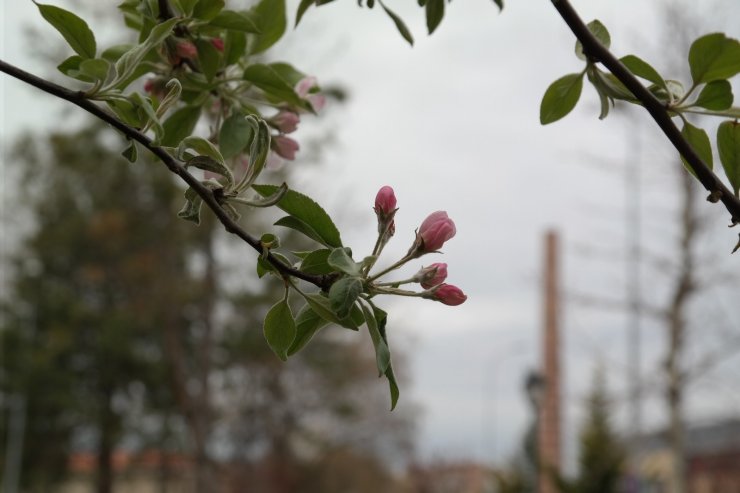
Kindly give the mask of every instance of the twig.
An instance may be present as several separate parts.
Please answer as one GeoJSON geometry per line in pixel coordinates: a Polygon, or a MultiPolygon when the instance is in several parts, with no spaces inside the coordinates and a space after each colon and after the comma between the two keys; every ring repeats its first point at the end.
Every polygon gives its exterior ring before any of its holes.
{"type": "Polygon", "coordinates": [[[740,224],[740,200],[733,194],[701,159],[686,140],[673,122],[667,108],[641,84],[637,78],[606,48],[598,40],[589,30],[572,6],[568,0],[551,0],[554,6],[565,22],[583,46],[584,52],[588,56],[604,65],[623,84],[627,87],[646,109],[673,145],[685,159],[705,189],[710,192],[709,201],[714,202],[721,201],[732,216],[732,224],[740,224]]]}
{"type": "MultiPolygon", "coordinates": [[[[136,129],[125,124],[86,98],[82,91],[73,91],[38,77],[12,65],[0,59],[0,71],[50,94],[76,105],[117,129],[129,139],[136,141],[153,153],[171,172],[177,175],[195,191],[213,212],[228,232],[236,235],[262,255],[263,249],[259,240],[248,233],[236,222],[232,219],[222,207],[213,191],[206,187],[186,169],[184,165],[173,157],[160,147],[153,145],[151,139],[136,129]]],[[[269,252],[265,259],[284,276],[292,276],[313,284],[323,289],[328,289],[335,278],[327,275],[310,275],[286,265],[269,252]]]]}

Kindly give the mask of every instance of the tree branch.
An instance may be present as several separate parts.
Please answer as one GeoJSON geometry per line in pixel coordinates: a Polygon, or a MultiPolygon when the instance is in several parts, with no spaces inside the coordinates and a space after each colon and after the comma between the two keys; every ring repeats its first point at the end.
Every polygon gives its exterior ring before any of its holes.
{"type": "MultiPolygon", "coordinates": [[[[117,129],[129,139],[139,143],[151,152],[173,173],[177,175],[195,191],[213,212],[228,232],[236,235],[262,255],[263,249],[259,240],[248,233],[235,221],[228,214],[221,206],[214,192],[205,186],[187,170],[185,166],[160,147],[153,145],[151,139],[138,130],[125,124],[86,98],[85,94],[80,91],[73,91],[36,76],[12,65],[0,59],[0,71],[50,94],[76,105],[117,129]]],[[[330,275],[311,275],[286,265],[268,251],[267,261],[273,266],[284,276],[291,276],[305,281],[327,290],[335,278],[330,275]]]]}
{"type": "Polygon", "coordinates": [[[722,182],[702,160],[684,138],[673,122],[667,108],[641,84],[638,80],[608,49],[604,47],[590,31],[570,4],[568,0],[551,0],[557,11],[582,45],[586,55],[601,63],[623,84],[628,88],[649,113],[673,145],[685,159],[703,186],[710,194],[707,200],[711,202],[721,201],[731,215],[733,224],[740,224],[740,200],[722,182]]]}

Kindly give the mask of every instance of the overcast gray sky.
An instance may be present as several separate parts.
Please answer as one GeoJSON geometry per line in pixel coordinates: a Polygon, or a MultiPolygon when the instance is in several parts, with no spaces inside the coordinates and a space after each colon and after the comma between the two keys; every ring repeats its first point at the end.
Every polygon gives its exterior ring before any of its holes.
{"type": "MultiPolygon", "coordinates": [[[[308,51],[302,60],[286,59],[322,80],[346,85],[352,98],[330,116],[335,143],[325,154],[322,166],[302,166],[300,156],[292,165],[294,187],[320,200],[339,223],[345,242],[361,257],[373,247],[374,218],[370,209],[378,187],[391,184],[398,198],[397,233],[383,257],[388,263],[406,252],[415,229],[429,212],[445,209],[457,224],[458,235],[444,247],[444,257],[423,259],[425,265],[437,260],[449,263],[449,281],[462,287],[470,298],[459,308],[404,299],[388,300],[390,342],[403,345],[411,358],[413,386],[404,392],[424,407],[419,446],[426,457],[502,459],[514,452],[530,416],[522,392],[523,374],[537,363],[540,314],[541,241],[547,228],[557,228],[563,237],[564,289],[618,299],[624,298],[624,205],[623,166],[629,160],[641,160],[646,191],[643,234],[647,243],[663,250],[671,234],[669,189],[673,153],[643,113],[613,114],[599,122],[598,101],[589,85],[573,114],[548,127],[539,126],[539,101],[550,81],[583,68],[573,54],[574,39],[547,0],[509,0],[501,15],[490,0],[459,0],[449,5],[444,23],[432,37],[426,37],[421,10],[411,1],[390,3],[404,16],[416,37],[416,46],[409,48],[379,9],[369,11],[348,0],[308,11],[299,29],[290,32],[282,43],[308,51]],[[601,257],[584,253],[583,245],[612,253],[601,257]],[[642,144],[636,154],[636,134],[642,144]]],[[[563,307],[566,432],[572,437],[594,366],[601,361],[609,371],[609,384],[622,396],[627,365],[623,315],[568,302],[563,307]]],[[[598,18],[610,29],[615,54],[637,53],[663,71],[660,54],[671,48],[688,52],[679,42],[657,49],[664,21],[658,0],[573,0],[584,19],[598,18]]],[[[3,100],[1,131],[4,145],[22,130],[56,128],[60,123],[52,99],[3,76],[0,81],[3,100]]],[[[61,41],[42,21],[31,1],[2,1],[3,59],[39,74],[49,69],[24,50],[22,29],[36,25],[52,44],[61,41]]],[[[740,414],[740,388],[728,376],[739,367],[737,357],[704,383],[691,388],[689,408],[694,419],[740,414]]],[[[684,2],[708,28],[740,37],[740,11],[736,0],[684,2]]],[[[711,257],[726,257],[735,236],[723,230],[728,216],[718,206],[705,205],[709,223],[720,232],[703,246],[711,257]]],[[[655,375],[663,346],[660,329],[646,324],[644,373],[655,375]]],[[[740,315],[737,294],[717,293],[722,322],[736,328],[740,315]]],[[[649,425],[660,425],[663,414],[654,398],[647,403],[649,425]]],[[[650,297],[666,288],[646,269],[650,297]]],[[[98,20],[94,32],[111,30],[110,25],[98,20]]],[[[624,406],[619,405],[618,425],[624,425],[624,406]]],[[[311,134],[309,124],[297,136],[311,134]]],[[[727,264],[736,269],[739,256],[727,264]]],[[[64,7],[69,1],[51,2],[64,7]]]]}

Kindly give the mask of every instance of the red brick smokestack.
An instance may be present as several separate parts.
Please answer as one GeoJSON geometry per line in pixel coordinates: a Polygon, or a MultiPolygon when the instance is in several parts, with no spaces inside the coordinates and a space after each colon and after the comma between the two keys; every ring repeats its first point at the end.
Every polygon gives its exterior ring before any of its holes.
{"type": "Polygon", "coordinates": [[[544,290],[543,351],[543,373],[545,381],[545,396],[540,412],[540,420],[538,441],[540,468],[538,493],[558,493],[551,479],[550,470],[560,471],[560,364],[559,355],[560,351],[559,320],[559,272],[558,237],[555,231],[547,231],[545,241],[544,290]]]}

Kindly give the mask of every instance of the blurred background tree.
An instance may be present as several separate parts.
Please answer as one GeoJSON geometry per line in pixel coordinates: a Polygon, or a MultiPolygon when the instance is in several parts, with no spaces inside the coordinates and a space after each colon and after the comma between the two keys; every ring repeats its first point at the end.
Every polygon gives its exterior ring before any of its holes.
{"type": "MultiPolygon", "coordinates": [[[[124,478],[113,457],[122,451],[133,457],[146,451],[185,456],[191,466],[192,480],[185,491],[243,491],[245,483],[255,492],[342,491],[354,484],[358,491],[394,491],[390,463],[412,452],[413,406],[390,414],[386,387],[377,383],[373,353],[362,337],[331,326],[316,336],[308,348],[285,365],[269,350],[262,336],[261,318],[280,287],[279,281],[248,285],[244,262],[224,264],[224,258],[241,258],[225,250],[219,231],[207,220],[199,227],[172,218],[183,196],[169,176],[144,159],[132,165],[120,158],[107,130],[93,126],[75,134],[25,138],[17,146],[14,159],[20,182],[34,185],[18,190],[16,208],[34,224],[13,259],[14,275],[3,300],[2,359],[2,395],[23,403],[7,411],[23,417],[4,416],[1,427],[4,444],[21,438],[22,447],[7,447],[4,474],[16,474],[6,464],[19,464],[23,491],[55,491],[68,479],[70,459],[78,453],[94,453],[95,491],[104,493],[124,478]]],[[[162,488],[177,480],[162,459],[155,480],[162,488]]]]}

